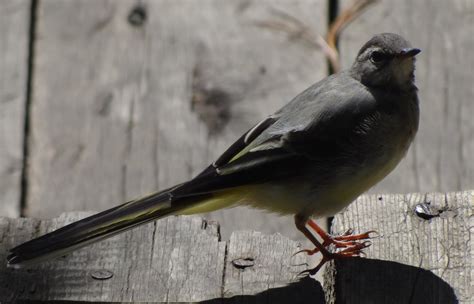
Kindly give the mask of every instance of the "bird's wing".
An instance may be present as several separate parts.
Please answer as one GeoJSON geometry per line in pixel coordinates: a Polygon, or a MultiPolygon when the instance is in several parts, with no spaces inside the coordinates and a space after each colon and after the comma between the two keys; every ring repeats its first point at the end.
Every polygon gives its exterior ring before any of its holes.
{"type": "MultiPolygon", "coordinates": [[[[280,115],[273,115],[264,119],[247,131],[236,141],[214,162],[193,179],[180,185],[172,190],[173,200],[176,201],[182,198],[211,193],[224,189],[240,186],[251,183],[262,182],[265,178],[265,170],[259,170],[272,163],[278,162],[292,157],[293,153],[286,151],[280,147],[276,147],[257,153],[249,148],[254,146],[259,147],[256,143],[256,139],[263,134],[272,125],[280,118],[280,115]]],[[[274,136],[269,136],[268,141],[272,140],[274,136]]],[[[276,134],[275,138],[281,136],[276,134]]]]}
{"type": "Polygon", "coordinates": [[[259,123],[244,134],[211,165],[195,178],[176,188],[172,193],[175,198],[211,193],[224,189],[292,177],[300,171],[295,169],[304,168],[308,162],[316,160],[322,161],[326,158],[336,158],[343,154],[347,145],[363,118],[368,116],[374,111],[375,103],[369,92],[363,92],[360,84],[348,77],[338,86],[330,86],[334,81],[329,78],[322,83],[317,83],[298,96],[282,109],[259,123]],[[347,90],[355,93],[352,95],[346,94],[347,90]]]}

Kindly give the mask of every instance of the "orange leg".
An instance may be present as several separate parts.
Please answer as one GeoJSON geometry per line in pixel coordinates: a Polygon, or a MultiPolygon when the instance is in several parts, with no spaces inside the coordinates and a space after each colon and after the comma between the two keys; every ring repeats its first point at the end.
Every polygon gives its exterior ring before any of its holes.
{"type": "Polygon", "coordinates": [[[375,231],[371,231],[357,235],[353,235],[351,230],[346,231],[343,235],[335,237],[328,234],[322,229],[311,219],[308,220],[307,218],[296,215],[295,218],[295,224],[298,229],[315,245],[315,249],[309,250],[305,249],[298,252],[305,252],[310,255],[320,252],[323,256],[321,261],[315,268],[302,272],[304,273],[315,274],[326,262],[336,258],[344,258],[360,256],[364,252],[361,250],[371,245],[371,242],[366,239],[371,239],[370,234],[375,231]],[[320,243],[309,230],[306,226],[307,223],[323,240],[323,243],[320,243]],[[337,248],[344,248],[341,250],[334,253],[328,251],[327,247],[332,244],[337,248]],[[359,240],[366,240],[363,242],[356,242],[359,240]]]}

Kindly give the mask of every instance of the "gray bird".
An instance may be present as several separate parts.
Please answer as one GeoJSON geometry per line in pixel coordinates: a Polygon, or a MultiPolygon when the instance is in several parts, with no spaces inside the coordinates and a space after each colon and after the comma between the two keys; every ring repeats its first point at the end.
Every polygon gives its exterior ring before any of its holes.
{"type": "Polygon", "coordinates": [[[415,55],[421,52],[398,34],[385,33],[374,36],[360,50],[351,68],[328,77],[308,88],[275,113],[257,124],[245,133],[213,163],[193,179],[165,190],[128,202],[66,226],[13,248],[7,259],[10,266],[19,266],[59,256],[137,226],[166,216],[201,213],[242,204],[294,216],[296,226],[316,247],[305,251],[310,254],[320,250],[324,258],[316,268],[307,271],[315,274],[327,260],[360,255],[362,249],[369,245],[370,232],[358,235],[346,234],[339,236],[331,236],[318,227],[311,218],[333,215],[345,207],[358,196],[378,182],[394,169],[406,153],[418,129],[419,109],[416,87],[414,83],[415,55]],[[339,248],[336,252],[330,252],[327,247],[333,243],[339,248]],[[320,235],[324,242],[318,241],[313,232],[320,235]]]}

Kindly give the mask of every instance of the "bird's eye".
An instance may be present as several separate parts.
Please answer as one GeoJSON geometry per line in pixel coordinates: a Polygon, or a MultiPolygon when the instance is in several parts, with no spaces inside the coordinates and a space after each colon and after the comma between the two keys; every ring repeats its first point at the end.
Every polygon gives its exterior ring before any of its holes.
{"type": "Polygon", "coordinates": [[[373,51],[370,56],[370,60],[374,63],[380,63],[387,60],[389,56],[386,54],[379,51],[373,51]]]}

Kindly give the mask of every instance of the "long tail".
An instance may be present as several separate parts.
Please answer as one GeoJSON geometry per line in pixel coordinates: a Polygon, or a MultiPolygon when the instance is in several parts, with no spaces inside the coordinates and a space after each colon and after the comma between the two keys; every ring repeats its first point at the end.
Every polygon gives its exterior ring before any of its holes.
{"type": "Polygon", "coordinates": [[[168,189],[136,200],[131,201],[68,225],[45,235],[22,244],[10,250],[9,256],[7,257],[8,265],[14,267],[20,267],[56,257],[62,256],[70,252],[87,245],[112,236],[141,224],[155,220],[171,214],[174,214],[192,204],[197,199],[189,199],[185,202],[178,204],[171,204],[172,190],[168,189]]]}

